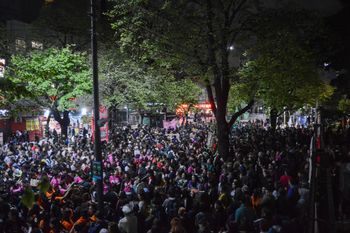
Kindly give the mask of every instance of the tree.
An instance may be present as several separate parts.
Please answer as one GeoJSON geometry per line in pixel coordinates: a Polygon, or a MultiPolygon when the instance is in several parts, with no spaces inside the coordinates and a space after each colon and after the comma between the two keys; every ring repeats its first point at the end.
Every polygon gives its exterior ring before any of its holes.
{"type": "Polygon", "coordinates": [[[69,111],[76,106],[74,99],[82,95],[91,91],[92,85],[90,78],[90,72],[85,53],[72,53],[70,46],[62,49],[57,49],[53,48],[41,51],[34,51],[26,56],[18,55],[12,56],[11,63],[9,77],[12,82],[19,85],[25,85],[26,90],[33,95],[32,99],[45,108],[49,108],[51,113],[49,119],[52,113],[55,120],[61,125],[62,135],[67,136],[67,130],[70,122],[69,117],[69,111]]]}
{"type": "Polygon", "coordinates": [[[345,114],[347,114],[347,116],[350,112],[350,99],[344,98],[343,98],[339,101],[338,108],[339,110],[345,114]]]}
{"type": "MultiPolygon", "coordinates": [[[[294,111],[308,104],[314,106],[316,101],[323,102],[333,94],[333,88],[322,80],[320,74],[321,65],[327,57],[320,46],[314,47],[313,41],[323,42],[318,38],[321,36],[320,32],[315,32],[315,28],[317,24],[317,17],[313,17],[309,12],[293,10],[284,10],[278,9],[269,11],[257,17],[256,32],[256,40],[253,46],[247,52],[247,60],[240,70],[241,84],[238,88],[245,88],[244,91],[250,90],[270,108],[270,117],[272,129],[276,127],[277,116],[283,113],[285,110],[294,111]]],[[[317,30],[322,29],[321,25],[317,30]]]]}
{"type": "Polygon", "coordinates": [[[165,86],[165,91],[161,94],[164,94],[159,98],[161,99],[165,99],[168,107],[173,111],[180,106],[182,108],[184,119],[187,125],[187,120],[189,111],[198,103],[199,97],[201,93],[201,88],[196,84],[192,81],[188,79],[183,79],[181,80],[175,80],[173,85],[174,87],[166,85],[165,86]]]}
{"type": "Polygon", "coordinates": [[[182,103],[188,103],[193,105],[198,101],[198,97],[201,89],[190,80],[184,79],[178,80],[171,75],[163,75],[150,71],[145,66],[141,66],[130,60],[123,58],[122,55],[111,52],[107,49],[100,55],[100,73],[101,81],[100,90],[102,94],[102,102],[107,106],[113,110],[126,105],[131,108],[140,112],[142,119],[145,112],[149,111],[160,110],[159,108],[164,108],[173,111],[182,103]]]}
{"type": "Polygon", "coordinates": [[[233,115],[230,121],[226,120],[228,96],[231,84],[237,82],[239,78],[237,74],[237,64],[233,62],[231,50],[233,44],[237,42],[244,31],[245,23],[254,10],[255,1],[245,0],[232,1],[228,0],[211,0],[201,1],[193,0],[187,1],[181,0],[145,1],[141,0],[135,1],[121,0],[116,3],[114,9],[108,13],[112,20],[112,25],[116,32],[118,43],[122,52],[132,54],[134,59],[158,69],[164,69],[177,75],[204,78],[206,88],[211,106],[217,122],[218,142],[219,153],[224,159],[229,157],[229,137],[230,129],[237,116],[247,110],[254,103],[250,101],[248,105],[233,115]]]}
{"type": "Polygon", "coordinates": [[[143,69],[133,62],[124,58],[119,52],[115,52],[115,47],[111,46],[103,49],[100,55],[99,72],[100,70],[100,90],[102,103],[114,112],[119,108],[123,108],[126,104],[130,108],[136,109],[141,113],[148,108],[147,103],[154,99],[151,84],[150,82],[151,78],[143,69]]]}

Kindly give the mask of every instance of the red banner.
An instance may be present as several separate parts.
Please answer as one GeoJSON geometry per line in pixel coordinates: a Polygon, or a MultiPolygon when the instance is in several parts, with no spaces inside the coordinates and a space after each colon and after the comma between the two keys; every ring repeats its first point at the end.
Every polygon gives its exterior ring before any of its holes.
{"type": "MultiPolygon", "coordinates": [[[[109,139],[109,135],[108,133],[109,129],[108,122],[108,111],[106,107],[104,106],[100,106],[99,111],[100,117],[100,121],[106,120],[105,121],[105,122],[101,128],[100,126],[101,141],[106,141],[107,143],[109,139]]],[[[92,117],[91,127],[92,131],[92,140],[94,140],[95,126],[94,121],[94,117],[92,117]]]]}

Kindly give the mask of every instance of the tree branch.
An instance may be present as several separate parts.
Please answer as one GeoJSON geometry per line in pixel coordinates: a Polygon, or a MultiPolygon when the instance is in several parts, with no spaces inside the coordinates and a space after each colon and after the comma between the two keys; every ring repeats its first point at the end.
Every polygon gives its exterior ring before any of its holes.
{"type": "Polygon", "coordinates": [[[216,108],[215,101],[213,95],[212,89],[210,84],[209,81],[206,87],[207,92],[209,101],[211,106],[211,110],[212,110],[215,116],[216,116],[216,108]]]}
{"type": "Polygon", "coordinates": [[[248,0],[242,0],[236,7],[232,12],[232,13],[229,18],[229,25],[233,25],[232,24],[234,20],[237,15],[237,14],[241,9],[243,6],[247,1],[248,0]]]}
{"type": "MultiPolygon", "coordinates": [[[[214,82],[215,92],[216,94],[221,92],[220,77],[220,72],[217,62],[216,64],[215,45],[214,32],[212,22],[213,24],[213,19],[212,4],[211,0],[207,0],[207,26],[208,30],[207,34],[208,46],[208,63],[210,67],[213,71],[214,77],[214,82]]],[[[219,97],[220,99],[220,95],[216,95],[218,99],[219,97]]]]}
{"type": "Polygon", "coordinates": [[[245,107],[233,114],[228,124],[228,126],[230,129],[235,122],[239,116],[243,114],[250,109],[253,105],[255,101],[253,100],[251,100],[245,107]]]}

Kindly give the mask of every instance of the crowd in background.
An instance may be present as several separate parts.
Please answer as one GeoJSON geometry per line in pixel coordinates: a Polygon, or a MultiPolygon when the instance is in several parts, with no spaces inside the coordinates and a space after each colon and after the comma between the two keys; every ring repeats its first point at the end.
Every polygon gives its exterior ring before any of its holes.
{"type": "MultiPolygon", "coordinates": [[[[102,144],[104,172],[103,176],[104,210],[99,210],[97,206],[95,183],[91,175],[91,164],[94,158],[93,145],[88,138],[81,136],[70,142],[50,139],[33,142],[14,141],[2,147],[0,151],[0,232],[9,233],[33,232],[56,233],[60,232],[115,233],[160,233],[261,232],[301,232],[306,228],[309,191],[309,154],[312,130],[303,128],[290,128],[274,130],[251,126],[237,128],[232,131],[230,141],[230,158],[223,159],[216,151],[217,141],[208,139],[213,132],[210,127],[204,124],[190,124],[173,130],[140,126],[136,128],[122,127],[113,129],[109,142],[102,144]],[[30,209],[24,204],[23,197],[29,186],[34,192],[34,202],[30,209]],[[51,185],[47,191],[41,193],[37,182],[47,177],[51,185]]],[[[338,156],[350,159],[346,149],[338,156]]]]}

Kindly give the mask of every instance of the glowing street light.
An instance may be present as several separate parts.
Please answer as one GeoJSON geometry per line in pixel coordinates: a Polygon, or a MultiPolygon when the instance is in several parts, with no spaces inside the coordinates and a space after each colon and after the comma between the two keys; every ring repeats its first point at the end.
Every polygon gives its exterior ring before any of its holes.
{"type": "Polygon", "coordinates": [[[44,113],[44,116],[47,118],[49,116],[50,112],[50,110],[46,109],[44,113]]]}
{"type": "Polygon", "coordinates": [[[87,115],[87,108],[82,108],[81,111],[81,115],[83,116],[87,115]]]}

